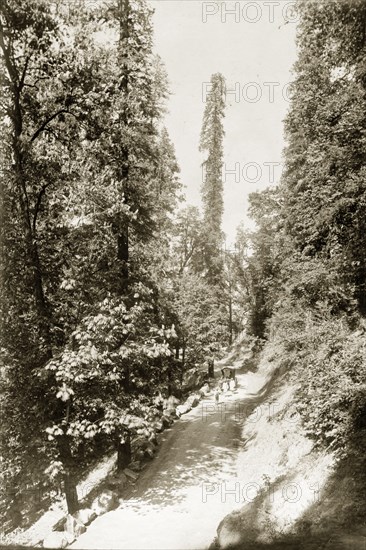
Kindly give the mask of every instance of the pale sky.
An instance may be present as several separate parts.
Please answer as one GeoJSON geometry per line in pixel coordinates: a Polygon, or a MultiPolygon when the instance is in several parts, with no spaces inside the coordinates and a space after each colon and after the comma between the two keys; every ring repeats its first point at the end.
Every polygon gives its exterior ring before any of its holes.
{"type": "Polygon", "coordinates": [[[242,220],[248,226],[246,215],[248,194],[264,188],[269,184],[278,181],[281,173],[282,150],[284,145],[283,120],[289,106],[287,85],[291,80],[291,69],[296,57],[295,37],[296,27],[296,16],[293,11],[293,1],[281,0],[275,1],[207,2],[199,0],[152,0],[150,4],[154,7],[155,49],[166,65],[172,94],[169,101],[166,125],[174,144],[188,203],[200,205],[201,165],[202,159],[198,146],[204,108],[205,86],[214,72],[221,72],[226,79],[228,89],[226,115],[224,122],[225,136],[224,196],[225,208],[223,227],[229,242],[233,241],[236,228],[242,220]]]}

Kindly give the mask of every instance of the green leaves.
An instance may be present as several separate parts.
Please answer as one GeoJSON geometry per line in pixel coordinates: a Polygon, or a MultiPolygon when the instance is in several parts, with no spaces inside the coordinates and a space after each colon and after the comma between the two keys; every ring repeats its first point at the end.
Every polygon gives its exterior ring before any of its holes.
{"type": "Polygon", "coordinates": [[[174,362],[172,350],[176,337],[169,308],[163,298],[167,277],[163,260],[169,253],[169,232],[180,189],[175,151],[161,122],[168,91],[166,73],[161,61],[152,54],[152,12],[145,0],[125,1],[121,13],[109,2],[91,10],[83,2],[76,7],[62,0],[56,2],[6,0],[1,6],[1,19],[4,41],[1,45],[7,74],[1,83],[5,106],[1,112],[1,124],[7,146],[0,152],[4,161],[5,262],[6,330],[9,372],[6,434],[10,434],[6,459],[22,480],[28,476],[29,465],[49,460],[50,454],[64,463],[66,476],[79,457],[81,470],[92,454],[107,449],[116,438],[128,438],[128,431],[150,435],[154,390],[172,383],[174,362]],[[130,243],[129,290],[121,293],[121,274],[124,260],[118,255],[118,239],[128,227],[130,243]],[[124,27],[119,42],[114,36],[124,27]],[[99,39],[107,34],[110,40],[99,39]]]}
{"type": "Polygon", "coordinates": [[[291,109],[286,121],[287,134],[289,145],[286,154],[286,169],[283,179],[283,189],[286,206],[284,213],[286,228],[297,249],[307,256],[331,259],[332,269],[338,271],[338,285],[344,284],[344,294],[351,289],[352,297],[358,300],[360,311],[365,312],[365,291],[364,282],[366,272],[364,232],[365,217],[358,206],[366,201],[364,167],[366,156],[366,144],[364,130],[366,123],[366,104],[365,87],[355,75],[363,72],[365,49],[363,22],[365,17],[365,4],[359,1],[349,2],[323,0],[320,4],[299,2],[300,23],[299,28],[299,58],[296,64],[296,78],[292,87],[293,97],[291,109]],[[359,261],[361,256],[361,262],[356,269],[354,261],[359,261]]]}
{"type": "Polygon", "coordinates": [[[74,391],[64,383],[63,383],[61,387],[55,396],[65,402],[69,400],[74,393],[74,391]]]}
{"type": "Polygon", "coordinates": [[[53,441],[55,438],[55,437],[63,435],[64,432],[63,431],[61,427],[54,425],[54,426],[46,428],[46,430],[45,430],[48,435],[48,439],[49,441],[53,441]]]}
{"type": "Polygon", "coordinates": [[[286,124],[288,145],[285,151],[285,169],[279,189],[251,195],[251,212],[258,229],[249,236],[251,251],[242,272],[249,303],[249,329],[267,337],[266,351],[275,350],[274,358],[280,368],[287,368],[289,377],[298,389],[293,409],[300,412],[305,429],[317,446],[330,449],[343,458],[354,452],[362,455],[365,423],[361,420],[366,404],[366,351],[365,347],[366,279],[366,228],[365,224],[366,184],[365,172],[366,146],[364,129],[366,125],[366,101],[364,75],[366,5],[363,1],[322,0],[318,2],[299,1],[297,5],[300,18],[298,29],[299,56],[295,66],[295,79],[292,85],[292,101],[286,124]]]}

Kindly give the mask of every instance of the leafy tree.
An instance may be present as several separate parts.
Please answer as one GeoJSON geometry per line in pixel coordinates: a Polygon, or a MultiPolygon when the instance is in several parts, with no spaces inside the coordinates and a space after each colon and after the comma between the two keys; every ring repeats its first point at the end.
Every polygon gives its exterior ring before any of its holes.
{"type": "Polygon", "coordinates": [[[291,107],[286,122],[288,146],[285,152],[286,169],[277,192],[278,206],[271,204],[271,192],[267,191],[262,205],[252,203],[260,217],[259,228],[254,237],[253,255],[249,259],[261,284],[264,306],[258,310],[267,327],[268,349],[279,366],[288,368],[298,391],[291,410],[300,412],[306,429],[317,445],[334,450],[338,456],[346,457],[352,454],[361,462],[363,453],[365,400],[364,322],[365,306],[365,235],[364,231],[365,179],[365,31],[366,11],[364,2],[333,1],[325,0],[316,3],[301,0],[297,3],[300,19],[298,29],[299,54],[295,69],[291,107]],[[270,206],[269,212],[262,207],[270,206]]]}
{"type": "MultiPolygon", "coordinates": [[[[89,83],[85,78],[82,69],[87,54],[76,55],[73,49],[73,41],[79,43],[81,53],[88,44],[88,38],[77,32],[72,36],[63,23],[62,16],[52,13],[52,6],[45,2],[25,2],[10,1],[1,4],[1,44],[4,72],[2,83],[4,103],[2,107],[2,125],[6,140],[4,181],[4,287],[4,344],[9,354],[6,359],[6,373],[8,401],[14,408],[7,418],[10,439],[6,451],[7,459],[12,463],[11,451],[17,453],[17,467],[9,474],[17,476],[26,471],[25,464],[35,462],[39,454],[44,452],[44,445],[40,442],[42,430],[45,426],[44,389],[34,381],[34,370],[52,357],[54,343],[64,341],[64,332],[54,314],[51,294],[56,280],[48,268],[55,258],[56,244],[62,234],[59,223],[64,201],[57,202],[75,176],[71,161],[79,129],[78,125],[84,120],[87,106],[84,100],[89,83]],[[28,407],[29,415],[21,416],[28,407]],[[25,425],[26,419],[31,425],[31,429],[25,425]],[[19,389],[18,380],[22,381],[19,389]]],[[[57,253],[56,270],[60,260],[57,253]]]]}
{"type": "Polygon", "coordinates": [[[256,337],[264,338],[266,333],[266,321],[271,317],[273,306],[278,299],[278,293],[281,283],[281,269],[282,263],[286,257],[286,248],[282,228],[282,215],[281,200],[278,188],[269,188],[260,193],[252,193],[249,198],[250,204],[249,212],[251,217],[256,223],[256,230],[252,232],[239,230],[236,243],[237,251],[235,259],[236,276],[242,289],[243,306],[246,313],[248,331],[256,337]]]}
{"type": "MultiPolygon", "coordinates": [[[[323,259],[335,274],[352,302],[352,298],[357,299],[360,311],[365,314],[365,218],[363,213],[366,199],[365,176],[366,149],[364,135],[366,106],[365,101],[365,36],[364,27],[366,15],[365,3],[357,0],[353,2],[323,0],[318,3],[299,1],[298,6],[300,18],[298,39],[299,47],[299,56],[295,67],[296,77],[292,87],[292,106],[286,122],[288,143],[284,184],[286,227],[298,250],[303,256],[323,259]]],[[[334,306],[344,310],[353,304],[342,301],[334,306]]]]}
{"type": "MultiPolygon", "coordinates": [[[[248,306],[250,293],[248,282],[247,257],[246,250],[239,248],[243,241],[238,236],[233,250],[225,250],[222,283],[223,297],[227,313],[229,338],[228,340],[230,345],[239,334],[246,324],[249,310],[248,306]]],[[[245,236],[245,247],[246,245],[246,238],[245,236]]]]}
{"type": "Polygon", "coordinates": [[[206,268],[203,259],[205,240],[204,225],[197,207],[187,206],[178,212],[175,219],[172,235],[168,264],[171,276],[171,287],[167,297],[172,305],[172,322],[174,323],[177,336],[176,345],[176,356],[179,360],[182,370],[203,362],[207,357],[217,353],[228,343],[229,331],[227,304],[227,299],[222,281],[220,285],[214,283],[205,278],[206,268]]]}
{"type": "Polygon", "coordinates": [[[192,273],[184,273],[180,280],[174,295],[174,306],[178,321],[176,328],[182,363],[184,368],[204,362],[207,356],[219,352],[228,342],[228,329],[226,309],[222,299],[216,288],[211,285],[200,275],[192,273]]]}
{"type": "Polygon", "coordinates": [[[187,271],[192,271],[196,273],[202,272],[203,267],[202,258],[204,244],[203,239],[203,225],[198,207],[188,206],[179,212],[175,221],[173,237],[173,249],[176,266],[174,267],[180,276],[187,271]]]}
{"type": "Polygon", "coordinates": [[[49,452],[61,469],[69,512],[77,510],[76,485],[87,443],[89,455],[99,447],[108,449],[111,441],[117,445],[119,468],[124,467],[131,457],[130,436],[143,429],[149,435],[155,388],[165,386],[171,372],[170,340],[174,341],[174,330],[161,328],[169,314],[161,307],[158,280],[161,269],[157,243],[162,241],[179,192],[178,169],[166,130],[160,130],[163,104],[167,91],[162,63],[152,55],[151,11],[143,1],[110,3],[94,11],[80,5],[69,13],[61,0],[56,6],[29,0],[25,5],[13,0],[2,5],[3,55],[6,71],[2,82],[5,103],[1,121],[6,137],[4,187],[4,266],[3,287],[5,319],[4,345],[6,416],[6,463],[9,486],[22,487],[28,479],[34,484],[50,466],[49,452]],[[120,37],[117,46],[98,42],[95,30],[108,27],[120,37]],[[27,476],[30,462],[39,466],[27,476]],[[45,442],[46,428],[49,442],[45,442]]]}

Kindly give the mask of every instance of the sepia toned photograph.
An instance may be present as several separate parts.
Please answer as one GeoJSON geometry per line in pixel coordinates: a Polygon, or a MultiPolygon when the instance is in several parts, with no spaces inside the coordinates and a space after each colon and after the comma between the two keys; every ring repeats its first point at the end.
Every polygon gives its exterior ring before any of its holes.
{"type": "Polygon", "coordinates": [[[0,549],[159,550],[366,550],[366,0],[0,0],[0,334],[1,424],[0,549]]]}

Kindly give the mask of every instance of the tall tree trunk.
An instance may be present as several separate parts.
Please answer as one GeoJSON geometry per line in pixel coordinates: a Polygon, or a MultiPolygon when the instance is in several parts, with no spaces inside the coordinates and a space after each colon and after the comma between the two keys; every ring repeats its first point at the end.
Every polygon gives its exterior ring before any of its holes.
{"type": "Polygon", "coordinates": [[[62,435],[58,440],[58,446],[60,457],[64,470],[63,480],[64,482],[64,489],[67,505],[68,513],[73,514],[79,509],[79,505],[77,493],[77,488],[74,470],[75,470],[74,459],[71,452],[70,441],[69,437],[66,435],[62,435]]]}
{"type": "Polygon", "coordinates": [[[171,362],[168,367],[168,373],[167,371],[168,377],[168,396],[172,394],[173,388],[173,368],[171,362]]]}
{"type": "Polygon", "coordinates": [[[120,228],[117,238],[117,256],[121,263],[121,274],[122,282],[121,286],[123,291],[127,291],[128,287],[128,283],[129,271],[128,267],[129,255],[129,232],[128,223],[124,228],[120,228]]]}
{"type": "MultiPolygon", "coordinates": [[[[129,122],[127,101],[128,95],[129,76],[128,51],[129,25],[130,0],[119,0],[118,4],[119,10],[119,63],[122,70],[121,87],[121,91],[124,99],[122,112],[120,114],[120,118],[125,128],[127,128],[129,122]]],[[[129,279],[129,269],[128,265],[129,257],[129,223],[126,219],[124,226],[118,228],[117,243],[117,257],[121,263],[121,290],[123,294],[127,294],[129,279]]],[[[121,170],[120,174],[123,186],[125,204],[129,201],[128,191],[129,169],[129,153],[128,146],[123,143],[121,153],[121,170]]]]}
{"type": "Polygon", "coordinates": [[[233,331],[232,312],[232,301],[231,286],[230,284],[229,293],[229,344],[231,345],[233,342],[233,331]]]}
{"type": "Polygon", "coordinates": [[[22,156],[16,145],[14,151],[16,180],[19,193],[19,201],[22,214],[27,254],[32,273],[32,289],[38,321],[38,325],[39,333],[44,343],[44,348],[45,360],[51,359],[52,355],[50,327],[50,317],[45,298],[43,284],[43,277],[37,242],[36,232],[36,228],[32,226],[28,203],[25,179],[23,173],[22,160],[22,156]]]}
{"type": "Polygon", "coordinates": [[[37,243],[35,238],[31,241],[33,242],[29,243],[33,272],[33,287],[39,325],[39,330],[45,346],[45,360],[51,359],[52,355],[51,339],[50,324],[50,318],[48,309],[46,303],[43,287],[43,281],[42,272],[37,243]]]}
{"type": "Polygon", "coordinates": [[[356,297],[358,301],[359,310],[362,316],[366,317],[366,262],[363,256],[359,259],[360,263],[356,277],[356,297]]]}
{"type": "Polygon", "coordinates": [[[12,83],[13,99],[11,116],[13,123],[13,133],[12,148],[14,160],[13,169],[18,193],[19,205],[22,217],[28,259],[32,272],[32,288],[38,320],[38,325],[39,333],[44,342],[45,352],[45,360],[51,358],[52,354],[50,330],[50,320],[45,298],[43,286],[43,279],[36,235],[36,219],[38,204],[36,205],[34,215],[31,214],[31,209],[27,187],[27,181],[24,168],[23,135],[23,116],[21,106],[21,94],[24,83],[24,78],[22,86],[18,84],[18,78],[16,69],[10,56],[10,50],[5,48],[2,41],[2,48],[4,55],[5,61],[12,83]]]}

